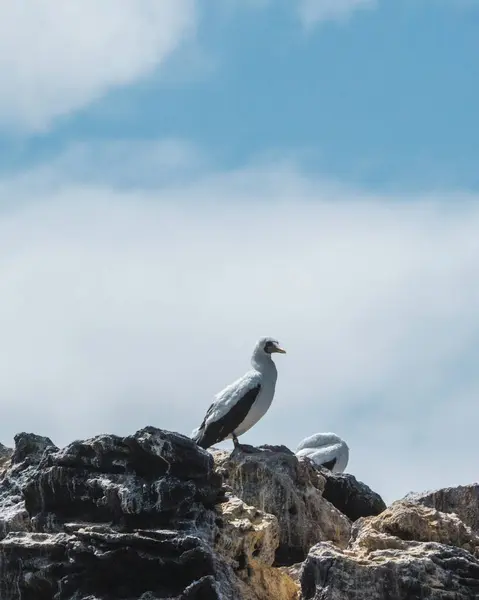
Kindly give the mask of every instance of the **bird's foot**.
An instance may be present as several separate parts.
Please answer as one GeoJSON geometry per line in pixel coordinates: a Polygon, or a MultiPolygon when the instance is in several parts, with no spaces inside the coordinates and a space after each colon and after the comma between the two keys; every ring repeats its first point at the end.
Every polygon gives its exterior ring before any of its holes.
{"type": "Polygon", "coordinates": [[[235,435],[233,438],[234,447],[234,451],[251,454],[255,452],[256,451],[255,447],[250,445],[240,444],[237,437],[235,435]]]}
{"type": "Polygon", "coordinates": [[[237,436],[233,433],[232,436],[232,438],[234,446],[234,451],[242,452],[242,444],[239,443],[237,436]]]}
{"type": "Polygon", "coordinates": [[[241,444],[240,446],[241,452],[242,452],[246,454],[255,454],[257,451],[257,449],[253,446],[245,444],[241,444]]]}

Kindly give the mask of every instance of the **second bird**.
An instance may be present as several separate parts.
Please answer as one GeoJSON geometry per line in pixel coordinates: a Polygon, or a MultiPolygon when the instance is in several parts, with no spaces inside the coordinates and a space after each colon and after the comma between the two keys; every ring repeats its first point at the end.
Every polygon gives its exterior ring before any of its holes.
{"type": "Polygon", "coordinates": [[[276,340],[269,337],[263,337],[257,342],[251,359],[252,369],[239,379],[217,394],[214,401],[208,410],[200,427],[192,433],[192,438],[197,444],[205,449],[228,438],[232,438],[235,447],[242,449],[237,438],[256,424],[264,415],[271,405],[274,395],[277,376],[277,370],[272,358],[273,353],[286,353],[276,340]]]}

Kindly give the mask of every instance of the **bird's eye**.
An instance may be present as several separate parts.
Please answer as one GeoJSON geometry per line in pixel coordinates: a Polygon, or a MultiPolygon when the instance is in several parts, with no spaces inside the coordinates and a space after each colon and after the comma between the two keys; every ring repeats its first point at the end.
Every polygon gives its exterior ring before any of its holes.
{"type": "Polygon", "coordinates": [[[264,349],[264,351],[267,353],[271,353],[274,347],[274,344],[270,341],[269,341],[265,344],[264,349]]]}

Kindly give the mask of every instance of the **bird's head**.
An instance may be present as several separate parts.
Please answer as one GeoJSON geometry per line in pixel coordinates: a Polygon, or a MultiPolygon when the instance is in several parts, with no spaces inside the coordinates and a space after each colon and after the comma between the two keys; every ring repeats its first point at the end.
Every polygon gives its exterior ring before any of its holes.
{"type": "Polygon", "coordinates": [[[263,337],[257,342],[254,355],[259,356],[266,356],[270,357],[274,353],[278,353],[285,354],[286,352],[279,344],[279,342],[273,338],[269,337],[263,337]]]}

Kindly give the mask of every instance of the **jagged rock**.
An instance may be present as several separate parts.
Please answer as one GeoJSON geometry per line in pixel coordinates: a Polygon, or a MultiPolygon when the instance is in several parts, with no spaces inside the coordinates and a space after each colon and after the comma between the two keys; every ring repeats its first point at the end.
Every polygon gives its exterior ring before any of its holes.
{"type": "Polygon", "coordinates": [[[20,433],[15,436],[15,448],[3,453],[6,457],[0,481],[0,541],[10,531],[30,531],[32,527],[31,519],[25,506],[25,500],[23,494],[23,487],[35,472],[45,453],[53,452],[58,449],[49,438],[34,434],[20,433]]]}
{"type": "Polygon", "coordinates": [[[90,596],[100,599],[127,598],[136,599],[149,591],[152,598],[222,598],[217,593],[215,560],[212,552],[199,537],[180,535],[176,532],[160,531],[150,531],[119,533],[107,527],[76,527],[74,534],[11,533],[0,544],[3,579],[0,583],[0,597],[5,600],[23,598],[30,600],[73,600],[90,596]]]}
{"type": "Polygon", "coordinates": [[[407,502],[397,502],[377,517],[362,518],[354,524],[350,546],[344,550],[329,543],[320,543],[311,549],[301,571],[302,600],[412,600],[416,598],[423,600],[476,600],[479,596],[479,560],[477,556],[479,545],[479,537],[455,516],[407,502]]]}
{"type": "Polygon", "coordinates": [[[334,473],[322,468],[321,473],[325,477],[326,481],[323,493],[323,497],[333,504],[339,511],[348,517],[351,521],[355,521],[361,517],[376,516],[386,509],[386,505],[380,496],[369,488],[366,484],[359,482],[352,474],[338,473],[334,473]]]}
{"type": "Polygon", "coordinates": [[[13,453],[13,449],[5,446],[4,445],[0,443],[0,474],[9,461],[13,453]]]}
{"type": "MultiPolygon", "coordinates": [[[[4,500],[13,494],[15,507],[22,505],[27,525],[10,520],[7,535],[0,543],[0,599],[5,600],[81,600],[88,598],[99,600],[125,599],[232,600],[241,597],[237,579],[231,568],[213,549],[217,525],[216,503],[225,499],[220,477],[214,473],[212,457],[186,437],[150,427],[124,438],[107,434],[71,444],[60,451],[47,438],[18,436],[11,466],[0,482],[0,498],[4,500]]],[[[1,518],[9,508],[0,505],[1,518]]]]}
{"type": "Polygon", "coordinates": [[[412,493],[407,495],[405,500],[431,507],[446,513],[454,513],[458,515],[461,520],[479,534],[479,483],[475,483],[469,485],[447,488],[421,493],[412,493]]]}
{"type": "Polygon", "coordinates": [[[269,566],[273,565],[276,549],[279,544],[279,527],[277,518],[245,503],[237,497],[228,494],[228,500],[219,506],[219,510],[222,517],[221,534],[218,539],[217,546],[219,553],[228,558],[234,563],[236,569],[245,570],[254,559],[260,560],[262,564],[269,566]]]}
{"type": "Polygon", "coordinates": [[[221,478],[215,471],[212,456],[182,435],[149,427],[127,437],[103,435],[84,441],[76,441],[60,450],[47,438],[25,434],[17,435],[10,465],[0,481],[0,517],[5,526],[0,544],[0,600],[156,600],[297,600],[300,587],[286,574],[272,566],[279,541],[278,521],[274,516],[263,512],[230,495],[226,498],[221,478]]]}
{"type": "Polygon", "coordinates": [[[467,525],[477,525],[477,486],[420,495],[385,508],[371,490],[350,476],[330,475],[313,467],[307,459],[300,460],[285,447],[248,448],[246,452],[215,452],[215,459],[185,436],[149,427],[127,437],[103,435],[59,449],[47,438],[24,433],[16,436],[14,450],[0,448],[0,549],[0,600],[245,600],[299,600],[299,586],[304,600],[477,600],[479,596],[479,533],[467,525]],[[337,503],[355,519],[358,511],[382,510],[378,516],[358,518],[353,524],[326,499],[328,483],[332,481],[337,503]],[[226,493],[221,476],[225,477],[231,493],[226,493]],[[440,503],[448,512],[436,510],[440,503]]]}
{"type": "Polygon", "coordinates": [[[288,575],[299,587],[300,583],[301,570],[304,563],[296,563],[289,566],[285,566],[279,567],[279,570],[288,575]]]}
{"type": "Polygon", "coordinates": [[[323,543],[312,548],[304,564],[302,574],[302,600],[476,600],[479,596],[479,561],[466,551],[450,546],[434,543],[411,546],[406,550],[384,550],[373,553],[367,558],[348,553],[328,543],[323,543]]]}
{"type": "Polygon", "coordinates": [[[398,538],[397,547],[406,548],[408,542],[435,542],[460,547],[472,553],[479,549],[479,536],[476,534],[455,515],[441,512],[437,510],[405,501],[397,501],[377,517],[368,519],[362,519],[353,525],[350,543],[350,549],[364,549],[369,552],[379,549],[387,548],[391,541],[391,536],[398,538]],[[406,542],[402,545],[400,541],[406,542]]]}
{"type": "Polygon", "coordinates": [[[299,460],[291,451],[284,447],[263,446],[258,448],[249,447],[248,452],[238,452],[214,451],[215,461],[217,469],[235,494],[245,502],[277,517],[280,529],[280,543],[276,553],[275,566],[291,565],[304,560],[311,546],[319,541],[331,540],[341,546],[347,546],[350,533],[350,521],[325,499],[322,494],[326,480],[311,464],[307,459],[299,460]]]}
{"type": "Polygon", "coordinates": [[[22,487],[26,506],[37,531],[59,531],[63,523],[73,519],[90,523],[109,523],[126,528],[141,528],[166,527],[170,529],[197,528],[211,529],[215,514],[204,509],[212,509],[222,494],[220,478],[214,473],[211,457],[182,435],[149,427],[125,438],[112,435],[101,435],[87,441],[76,441],[61,450],[45,455],[38,470],[22,487]]]}
{"type": "Polygon", "coordinates": [[[12,456],[12,464],[17,465],[22,465],[22,469],[23,471],[25,466],[33,464],[37,465],[39,463],[46,451],[57,451],[58,449],[52,441],[47,437],[41,436],[31,433],[30,434],[23,432],[16,435],[14,439],[15,445],[12,456]]]}
{"type": "Polygon", "coordinates": [[[228,501],[220,505],[220,513],[222,517],[222,522],[217,539],[216,546],[217,552],[229,562],[238,578],[245,584],[241,596],[241,600],[295,600],[299,598],[299,584],[292,579],[287,573],[272,567],[275,557],[275,552],[279,544],[279,526],[276,517],[246,504],[237,497],[229,495],[228,501]]]}

